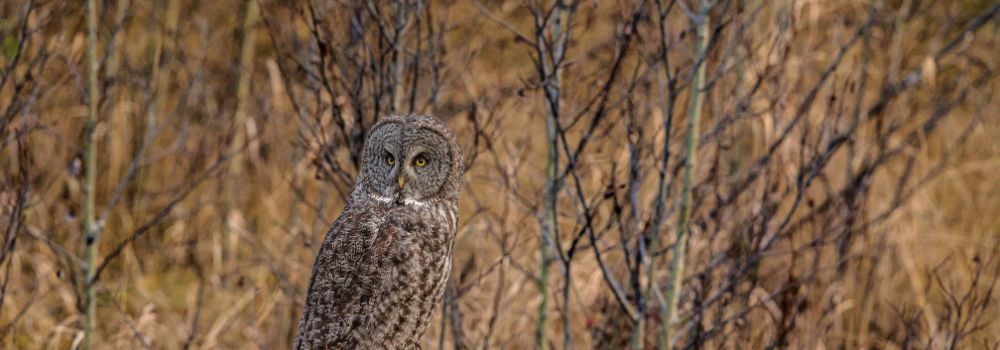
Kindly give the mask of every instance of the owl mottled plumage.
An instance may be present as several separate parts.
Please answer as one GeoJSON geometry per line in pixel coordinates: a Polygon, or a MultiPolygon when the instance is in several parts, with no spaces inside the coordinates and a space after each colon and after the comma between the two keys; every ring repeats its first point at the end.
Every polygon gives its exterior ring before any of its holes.
{"type": "Polygon", "coordinates": [[[385,117],[371,129],[363,151],[363,164],[356,184],[343,212],[330,228],[316,258],[294,349],[408,349],[417,345],[442,294],[451,269],[451,252],[457,227],[457,206],[463,170],[463,160],[460,148],[449,128],[438,119],[428,116],[409,115],[385,117]]]}

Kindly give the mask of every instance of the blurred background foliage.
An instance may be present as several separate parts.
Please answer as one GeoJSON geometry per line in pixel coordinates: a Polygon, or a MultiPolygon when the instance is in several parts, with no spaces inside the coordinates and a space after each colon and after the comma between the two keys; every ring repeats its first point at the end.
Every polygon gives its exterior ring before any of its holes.
{"type": "Polygon", "coordinates": [[[11,0],[0,3],[0,340],[3,348],[286,348],[292,340],[315,252],[353,183],[366,130],[380,117],[394,113],[428,113],[446,120],[462,141],[467,164],[454,266],[448,292],[421,344],[423,348],[653,348],[667,344],[682,348],[1000,348],[999,300],[994,288],[1000,269],[1000,199],[999,2],[992,0],[809,1],[805,0],[426,1],[96,0],[96,94],[88,86],[86,5],[83,1],[11,0]],[[94,200],[95,258],[87,259],[84,202],[94,200]],[[664,324],[666,295],[679,282],[675,323],[664,324]],[[96,159],[93,191],[85,180],[90,134],[96,159]],[[88,105],[96,95],[96,125],[88,134],[88,105]],[[688,150],[689,123],[697,118],[696,146],[688,150]],[[91,301],[96,324],[88,343],[86,325],[91,301]],[[700,25],[708,40],[702,56],[696,45],[700,25]],[[687,266],[679,274],[669,264],[676,254],[687,266]],[[677,249],[675,230],[685,234],[686,249],[677,249]],[[703,108],[690,108],[692,95],[705,99],[703,108]],[[683,169],[691,159],[692,179],[684,182],[683,169]],[[705,70],[703,83],[692,83],[699,66],[705,70]],[[680,207],[689,190],[690,216],[680,207]]]}

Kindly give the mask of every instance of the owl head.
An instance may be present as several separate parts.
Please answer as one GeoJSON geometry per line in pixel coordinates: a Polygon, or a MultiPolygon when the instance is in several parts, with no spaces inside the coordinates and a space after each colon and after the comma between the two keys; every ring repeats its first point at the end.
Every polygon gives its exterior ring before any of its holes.
{"type": "Polygon", "coordinates": [[[460,180],[463,170],[463,160],[460,148],[451,130],[440,120],[432,116],[416,115],[396,115],[383,118],[371,128],[365,143],[363,154],[363,161],[356,189],[377,200],[398,205],[421,204],[433,199],[457,200],[460,188],[460,180]]]}

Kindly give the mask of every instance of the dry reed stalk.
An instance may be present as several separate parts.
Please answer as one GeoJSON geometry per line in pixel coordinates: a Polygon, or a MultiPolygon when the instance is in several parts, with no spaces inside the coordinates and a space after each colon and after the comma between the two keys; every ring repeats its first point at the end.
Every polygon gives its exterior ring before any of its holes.
{"type": "Polygon", "coordinates": [[[243,39],[241,44],[239,74],[237,85],[237,106],[234,114],[233,127],[233,136],[229,146],[229,152],[232,156],[229,166],[229,172],[222,184],[226,199],[225,209],[222,216],[221,242],[218,246],[218,266],[222,267],[234,252],[236,240],[231,234],[233,211],[238,209],[236,196],[245,171],[245,154],[240,154],[250,137],[249,130],[247,106],[250,98],[250,87],[254,70],[254,58],[256,50],[256,26],[259,19],[259,6],[255,0],[247,0],[242,28],[243,39]]]}

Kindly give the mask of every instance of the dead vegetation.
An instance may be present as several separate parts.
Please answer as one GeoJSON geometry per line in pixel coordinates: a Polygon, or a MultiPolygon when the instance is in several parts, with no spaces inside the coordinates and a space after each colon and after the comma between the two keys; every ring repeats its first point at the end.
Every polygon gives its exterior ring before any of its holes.
{"type": "Polygon", "coordinates": [[[291,343],[314,253],[353,183],[366,130],[382,115],[421,112],[444,118],[463,142],[467,164],[454,271],[443,303],[422,348],[999,348],[998,298],[994,293],[1000,270],[1000,143],[997,56],[1000,51],[1000,5],[994,1],[806,1],[726,0],[388,2],[123,0],[94,1],[97,21],[88,21],[85,2],[18,0],[0,3],[0,340],[5,348],[120,348],[285,348],[291,343]],[[87,23],[95,23],[95,42],[88,39],[87,23]]]}

